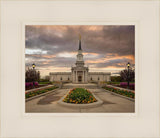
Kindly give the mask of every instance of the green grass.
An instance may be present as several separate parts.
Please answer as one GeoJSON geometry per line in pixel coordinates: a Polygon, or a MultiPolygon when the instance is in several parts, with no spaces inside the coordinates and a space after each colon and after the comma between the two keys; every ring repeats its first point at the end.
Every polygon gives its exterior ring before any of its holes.
{"type": "Polygon", "coordinates": [[[120,82],[107,82],[107,84],[120,84],[120,82]]]}
{"type": "Polygon", "coordinates": [[[53,86],[51,86],[51,87],[43,89],[44,90],[38,90],[25,93],[25,97],[28,98],[41,94],[55,89],[59,87],[53,86]]]}
{"type": "Polygon", "coordinates": [[[121,90],[117,88],[112,88],[108,86],[109,87],[105,86],[107,87],[102,87],[105,89],[109,91],[114,92],[118,94],[126,96],[134,99],[135,97],[135,93],[130,91],[125,90],[121,90]]]}
{"type": "MultiPolygon", "coordinates": [[[[108,84],[115,84],[119,85],[121,82],[115,82],[111,81],[109,82],[105,82],[108,84]]],[[[124,81],[122,82],[127,82],[128,81],[124,81]]],[[[132,83],[136,83],[134,82],[129,82],[132,83]]]]}
{"type": "Polygon", "coordinates": [[[46,82],[37,82],[40,84],[52,84],[52,83],[48,81],[46,82]]]}
{"type": "Polygon", "coordinates": [[[83,88],[75,88],[71,90],[70,90],[69,94],[65,97],[63,101],[68,103],[81,104],[92,103],[97,101],[90,91],[83,88]]]}

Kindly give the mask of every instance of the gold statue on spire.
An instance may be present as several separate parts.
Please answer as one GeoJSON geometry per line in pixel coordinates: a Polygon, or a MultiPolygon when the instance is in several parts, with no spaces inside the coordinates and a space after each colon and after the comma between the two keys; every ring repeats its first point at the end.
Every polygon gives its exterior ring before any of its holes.
{"type": "Polygon", "coordinates": [[[79,40],[81,40],[81,34],[79,34],[79,40]]]}

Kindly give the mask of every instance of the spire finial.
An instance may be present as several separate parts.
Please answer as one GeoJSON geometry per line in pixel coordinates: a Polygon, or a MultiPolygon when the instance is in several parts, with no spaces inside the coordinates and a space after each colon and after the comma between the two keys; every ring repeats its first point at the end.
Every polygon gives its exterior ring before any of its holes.
{"type": "Polygon", "coordinates": [[[79,40],[81,40],[81,34],[79,34],[79,40]]]}
{"type": "Polygon", "coordinates": [[[81,50],[81,35],[79,33],[79,50],[81,50]]]}

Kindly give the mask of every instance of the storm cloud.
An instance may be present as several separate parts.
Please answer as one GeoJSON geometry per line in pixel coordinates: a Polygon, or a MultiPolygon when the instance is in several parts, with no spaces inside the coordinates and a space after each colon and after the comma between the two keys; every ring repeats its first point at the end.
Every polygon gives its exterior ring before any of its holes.
{"type": "MultiPolygon", "coordinates": [[[[110,69],[114,70],[115,69],[119,69],[125,68],[125,66],[129,61],[133,66],[135,62],[135,27],[132,25],[103,25],[105,26],[99,25],[68,25],[64,26],[60,25],[26,25],[25,30],[25,37],[26,59],[26,66],[31,66],[32,62],[36,64],[38,69],[44,72],[41,74],[47,75],[51,71],[55,72],[60,71],[70,71],[70,67],[74,64],[76,60],[76,56],[78,48],[78,37],[80,33],[82,37],[82,51],[83,49],[85,63],[90,67],[93,67],[93,71],[98,71],[110,69]]],[[[89,69],[92,71],[92,68],[89,69]]]]}

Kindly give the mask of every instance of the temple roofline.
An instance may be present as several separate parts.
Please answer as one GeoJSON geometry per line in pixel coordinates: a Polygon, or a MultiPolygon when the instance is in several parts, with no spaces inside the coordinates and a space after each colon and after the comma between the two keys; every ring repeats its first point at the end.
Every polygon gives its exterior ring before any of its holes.
{"type": "Polygon", "coordinates": [[[71,72],[50,72],[50,75],[71,75],[71,72]]]}
{"type": "MultiPolygon", "coordinates": [[[[88,72],[89,75],[110,75],[112,73],[110,72],[88,72]]],[[[50,72],[50,75],[63,75],[61,74],[67,75],[71,75],[71,72],[50,72]]]]}
{"type": "Polygon", "coordinates": [[[89,75],[110,75],[112,73],[110,72],[88,72],[89,75]]]}

